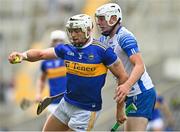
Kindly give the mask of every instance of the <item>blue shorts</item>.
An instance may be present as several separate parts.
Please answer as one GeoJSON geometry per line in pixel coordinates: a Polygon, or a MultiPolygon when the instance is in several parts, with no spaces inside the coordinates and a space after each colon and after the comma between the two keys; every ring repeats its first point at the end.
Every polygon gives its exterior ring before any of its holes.
{"type": "Polygon", "coordinates": [[[152,113],[155,105],[156,97],[156,93],[154,88],[152,88],[140,94],[133,96],[127,98],[126,103],[126,107],[132,103],[134,103],[136,105],[137,109],[137,111],[131,111],[126,115],[129,117],[144,117],[148,119],[149,121],[152,117],[152,113]]]}

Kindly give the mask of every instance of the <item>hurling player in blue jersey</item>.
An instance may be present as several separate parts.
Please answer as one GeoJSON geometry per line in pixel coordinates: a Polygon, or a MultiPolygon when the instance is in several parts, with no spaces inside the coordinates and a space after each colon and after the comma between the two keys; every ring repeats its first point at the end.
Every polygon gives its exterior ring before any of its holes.
{"type": "MultiPolygon", "coordinates": [[[[42,61],[41,66],[41,74],[38,80],[38,83],[36,95],[36,99],[37,101],[41,101],[42,97],[42,91],[44,90],[46,82],[48,79],[49,89],[50,96],[53,96],[63,92],[66,90],[66,70],[64,62],[64,60],[60,58],[58,59],[46,60],[42,61]]],[[[56,30],[52,32],[51,33],[50,39],[51,41],[51,47],[55,47],[58,44],[63,44],[66,42],[67,38],[67,36],[65,32],[60,30],[56,30]]],[[[59,98],[54,101],[48,107],[48,111],[51,113],[55,110],[58,105],[59,101],[60,103],[61,98],[59,98]]]]}
{"type": "Polygon", "coordinates": [[[101,6],[97,9],[95,13],[96,23],[100,29],[101,31],[102,36],[100,37],[100,41],[105,45],[111,47],[119,57],[121,59],[126,71],[129,75],[129,77],[127,81],[124,85],[120,85],[117,89],[116,95],[115,97],[116,101],[121,102],[124,96],[125,96],[122,91],[127,88],[127,84],[132,87],[130,93],[129,91],[128,97],[126,102],[126,106],[128,106],[132,101],[137,107],[137,111],[132,111],[128,113],[128,118],[126,123],[125,124],[125,131],[141,131],[146,130],[146,128],[148,121],[151,117],[155,102],[156,95],[153,84],[150,77],[146,71],[146,69],[143,61],[141,55],[136,38],[135,37],[131,32],[124,27],[122,25],[122,14],[121,9],[119,5],[114,3],[109,3],[101,6]]]}
{"type": "MultiPolygon", "coordinates": [[[[22,53],[18,52],[14,52],[10,54],[9,58],[9,62],[13,64],[15,57],[19,56],[21,62],[22,60],[31,61],[31,62],[46,59],[58,58],[59,57],[65,60],[65,63],[67,71],[67,91],[64,95],[60,102],[58,107],[55,111],[47,120],[44,126],[43,131],[66,131],[70,130],[79,131],[88,131],[92,129],[97,118],[102,108],[102,104],[101,91],[105,83],[106,74],[108,69],[117,77],[118,83],[120,85],[125,82],[128,78],[128,76],[120,60],[114,52],[109,46],[109,48],[101,44],[99,41],[92,38],[92,32],[93,24],[91,19],[89,15],[84,14],[80,14],[74,16],[69,19],[66,25],[66,28],[68,35],[71,44],[59,45],[54,48],[51,48],[43,50],[33,49],[26,51],[22,53]]],[[[126,114],[122,112],[117,115],[117,120],[123,121],[122,116],[126,114]]],[[[126,95],[128,90],[122,92],[126,95]]],[[[130,88],[127,84],[127,89],[131,89],[130,88]]],[[[117,102],[117,109],[119,105],[117,102]]]]}

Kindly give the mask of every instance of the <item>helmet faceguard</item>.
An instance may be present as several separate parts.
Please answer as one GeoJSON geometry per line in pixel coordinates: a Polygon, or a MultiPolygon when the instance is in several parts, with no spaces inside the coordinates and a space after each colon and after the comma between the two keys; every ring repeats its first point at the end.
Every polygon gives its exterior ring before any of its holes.
{"type": "Polygon", "coordinates": [[[106,21],[107,21],[107,22],[109,26],[113,26],[119,22],[122,22],[122,14],[121,9],[119,5],[115,3],[109,3],[104,5],[103,5],[98,8],[95,13],[95,17],[104,16],[106,21]],[[116,16],[117,17],[117,21],[111,24],[109,22],[112,16],[116,16]]]}
{"type": "Polygon", "coordinates": [[[85,33],[85,37],[87,40],[90,36],[90,34],[88,34],[88,30],[91,30],[93,27],[93,23],[91,17],[85,14],[78,14],[80,15],[76,15],[72,17],[70,17],[66,25],[66,30],[70,41],[73,43],[71,39],[72,38],[70,32],[68,31],[75,29],[81,29],[81,31],[85,33]]]}

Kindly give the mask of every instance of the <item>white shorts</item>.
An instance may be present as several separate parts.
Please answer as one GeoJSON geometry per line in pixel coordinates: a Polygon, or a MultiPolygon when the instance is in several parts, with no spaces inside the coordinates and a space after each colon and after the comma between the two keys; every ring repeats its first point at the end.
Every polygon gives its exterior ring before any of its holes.
{"type": "Polygon", "coordinates": [[[62,98],[57,108],[53,114],[56,118],[57,118],[63,123],[69,126],[69,128],[70,128],[75,131],[87,131],[91,130],[94,126],[94,124],[97,119],[99,115],[100,111],[95,111],[97,112],[92,111],[88,111],[75,106],[70,104],[63,99],[65,98],[62,98]]]}
{"type": "Polygon", "coordinates": [[[158,118],[152,121],[149,121],[149,122],[147,126],[147,130],[159,129],[163,129],[164,127],[164,123],[162,119],[160,118],[158,118]]]}
{"type": "Polygon", "coordinates": [[[47,109],[49,111],[47,112],[53,113],[56,109],[58,106],[58,104],[50,104],[47,109]]]}

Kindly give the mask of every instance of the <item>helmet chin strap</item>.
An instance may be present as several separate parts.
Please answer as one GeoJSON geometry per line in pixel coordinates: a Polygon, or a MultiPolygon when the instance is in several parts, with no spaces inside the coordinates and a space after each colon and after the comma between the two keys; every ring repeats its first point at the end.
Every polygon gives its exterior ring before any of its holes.
{"type": "Polygon", "coordinates": [[[120,19],[120,17],[117,22],[115,22],[117,23],[113,25],[111,29],[111,30],[103,32],[102,35],[107,36],[109,36],[117,24],[119,23],[120,19]]]}
{"type": "Polygon", "coordinates": [[[84,44],[80,43],[81,44],[72,44],[76,47],[79,48],[83,47],[84,44]]]}
{"type": "Polygon", "coordinates": [[[82,48],[87,42],[90,38],[90,36],[84,43],[80,43],[76,44],[73,43],[73,45],[77,48],[82,48]]]}

